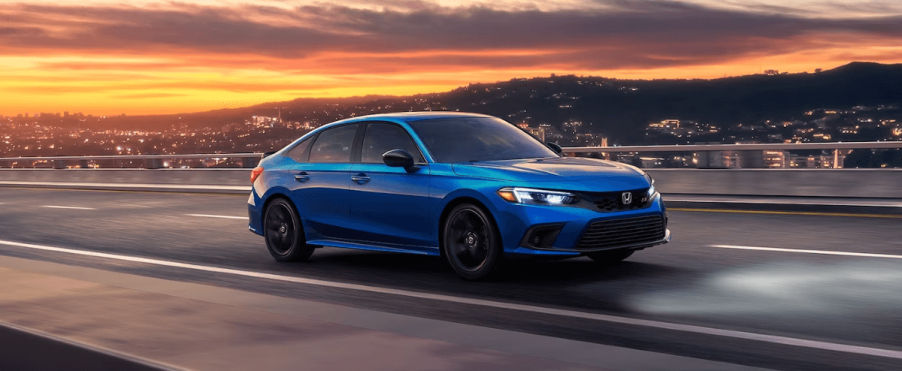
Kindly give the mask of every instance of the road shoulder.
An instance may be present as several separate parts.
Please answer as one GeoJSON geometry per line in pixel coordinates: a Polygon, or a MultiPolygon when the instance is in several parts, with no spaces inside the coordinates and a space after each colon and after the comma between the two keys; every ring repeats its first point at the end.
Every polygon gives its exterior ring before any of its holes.
{"type": "Polygon", "coordinates": [[[206,285],[173,281],[47,262],[0,256],[0,321],[82,343],[178,367],[204,369],[364,368],[369,369],[553,369],[662,370],[761,370],[738,365],[482,327],[255,293],[206,285]]]}

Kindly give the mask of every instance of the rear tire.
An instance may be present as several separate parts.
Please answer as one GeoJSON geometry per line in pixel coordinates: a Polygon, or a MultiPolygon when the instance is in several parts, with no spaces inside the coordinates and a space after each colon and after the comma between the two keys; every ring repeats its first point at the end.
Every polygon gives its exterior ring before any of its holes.
{"type": "Polygon", "coordinates": [[[294,206],[285,199],[279,198],[271,202],[265,210],[263,223],[264,237],[268,249],[274,259],[281,262],[300,261],[307,260],[314,251],[314,247],[306,244],[306,240],[300,220],[294,206]]]}
{"type": "Polygon", "coordinates": [[[634,250],[628,250],[622,249],[620,250],[615,250],[601,251],[587,254],[588,257],[597,263],[605,265],[613,265],[619,263],[629,257],[633,254],[634,250]]]}
{"type": "Polygon", "coordinates": [[[499,270],[503,257],[503,248],[497,226],[485,211],[473,204],[465,203],[455,207],[448,215],[444,222],[442,241],[444,255],[457,274],[465,280],[483,280],[496,275],[499,270]]]}

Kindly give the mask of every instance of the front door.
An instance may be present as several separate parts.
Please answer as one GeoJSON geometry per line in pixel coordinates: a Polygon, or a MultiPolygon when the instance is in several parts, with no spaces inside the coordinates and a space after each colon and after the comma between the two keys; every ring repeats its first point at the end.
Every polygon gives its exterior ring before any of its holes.
{"type": "Polygon", "coordinates": [[[429,193],[429,167],[418,148],[406,130],[398,124],[383,122],[370,122],[365,129],[360,151],[360,160],[352,166],[350,173],[350,215],[353,228],[353,238],[357,240],[417,250],[435,245],[434,241],[430,241],[431,221],[427,200],[429,193]],[[386,166],[382,159],[382,154],[392,149],[403,149],[413,154],[418,169],[408,169],[386,166]]]}

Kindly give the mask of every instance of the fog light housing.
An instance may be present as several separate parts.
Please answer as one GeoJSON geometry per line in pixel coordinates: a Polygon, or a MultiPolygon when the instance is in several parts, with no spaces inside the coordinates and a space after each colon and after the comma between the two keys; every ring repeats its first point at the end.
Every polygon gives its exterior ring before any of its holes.
{"type": "Polygon", "coordinates": [[[553,247],[553,244],[557,237],[560,233],[564,225],[562,224],[554,224],[550,225],[546,225],[536,226],[529,229],[521,242],[521,246],[540,249],[549,249],[553,247]]]}

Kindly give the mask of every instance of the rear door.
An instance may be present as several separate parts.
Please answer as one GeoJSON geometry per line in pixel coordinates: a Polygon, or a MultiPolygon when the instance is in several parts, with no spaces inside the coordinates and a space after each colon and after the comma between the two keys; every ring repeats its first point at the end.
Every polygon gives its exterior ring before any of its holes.
{"type": "Polygon", "coordinates": [[[429,194],[429,176],[430,170],[419,149],[405,128],[395,123],[385,122],[369,122],[363,130],[359,161],[352,166],[350,181],[350,216],[354,239],[375,243],[409,248],[436,245],[430,239],[430,218],[427,199],[429,194]],[[408,171],[403,168],[386,166],[382,159],[382,154],[392,149],[405,149],[413,155],[418,169],[408,171]]]}
{"type": "Polygon", "coordinates": [[[318,134],[307,151],[306,162],[298,163],[294,169],[294,177],[297,188],[292,190],[292,197],[295,201],[309,240],[322,238],[347,239],[349,208],[348,195],[350,180],[351,157],[359,126],[354,123],[326,129],[318,134]]]}

